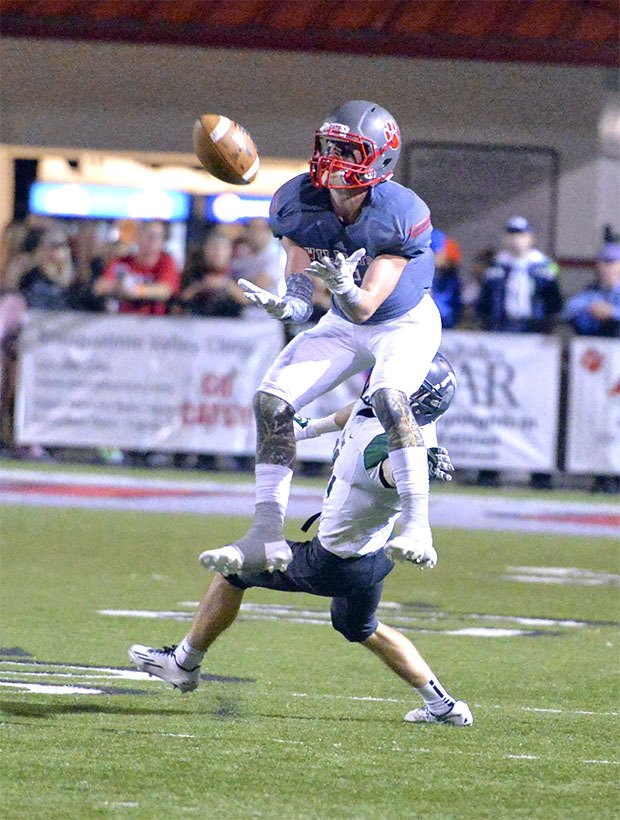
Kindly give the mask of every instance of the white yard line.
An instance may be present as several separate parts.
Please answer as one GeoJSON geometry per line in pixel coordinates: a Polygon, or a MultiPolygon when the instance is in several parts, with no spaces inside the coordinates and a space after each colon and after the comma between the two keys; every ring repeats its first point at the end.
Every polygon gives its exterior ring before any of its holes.
{"type": "MultiPolygon", "coordinates": [[[[585,710],[564,709],[556,708],[551,709],[534,707],[497,704],[489,704],[473,703],[472,706],[477,709],[494,709],[508,711],[518,711],[533,712],[568,715],[593,716],[598,717],[616,717],[620,716],[620,712],[600,712],[585,710]]],[[[369,701],[391,703],[411,704],[413,698],[404,699],[384,698],[365,696],[334,695],[323,693],[315,693],[293,692],[290,694],[296,698],[309,698],[354,701],[369,701]]]]}
{"type": "MultiPolygon", "coordinates": [[[[548,632],[570,629],[583,629],[593,625],[587,622],[567,619],[533,618],[516,616],[470,613],[451,613],[433,609],[416,613],[396,603],[379,604],[379,612],[386,611],[385,616],[390,625],[402,630],[456,636],[494,638],[542,635],[549,628],[548,632]],[[487,625],[481,626],[479,621],[484,621],[487,625]]],[[[241,607],[240,621],[265,621],[328,626],[332,623],[328,610],[310,610],[290,605],[244,603],[241,607]]],[[[102,609],[97,612],[104,616],[183,621],[191,620],[198,602],[182,601],[178,605],[188,610],[124,610],[102,609]]]]}

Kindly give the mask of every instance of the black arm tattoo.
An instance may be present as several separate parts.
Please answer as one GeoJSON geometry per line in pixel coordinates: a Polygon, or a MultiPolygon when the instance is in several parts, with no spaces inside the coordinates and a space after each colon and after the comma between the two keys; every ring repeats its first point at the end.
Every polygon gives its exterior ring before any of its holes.
{"type": "Polygon", "coordinates": [[[387,433],[389,451],[411,446],[424,446],[424,441],[418,424],[411,411],[407,397],[403,392],[392,388],[380,388],[372,395],[372,405],[376,415],[387,433]]]}
{"type": "Polygon", "coordinates": [[[288,403],[273,395],[258,390],[254,398],[254,406],[257,434],[257,444],[256,459],[257,463],[281,465],[292,468],[295,460],[296,450],[293,422],[295,411],[288,403]]]}
{"type": "Polygon", "coordinates": [[[292,314],[287,321],[300,322],[305,322],[311,317],[313,310],[313,284],[309,276],[304,273],[294,273],[287,278],[286,298],[292,309],[292,314]]]}

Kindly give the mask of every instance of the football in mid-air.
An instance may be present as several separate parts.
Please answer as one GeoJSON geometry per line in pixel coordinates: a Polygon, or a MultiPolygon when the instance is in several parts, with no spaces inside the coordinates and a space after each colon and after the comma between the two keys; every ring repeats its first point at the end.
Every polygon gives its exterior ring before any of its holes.
{"type": "Polygon", "coordinates": [[[194,150],[203,167],[214,176],[225,182],[237,185],[245,185],[251,183],[258,173],[260,162],[255,144],[250,134],[237,123],[225,116],[216,114],[204,114],[196,120],[193,130],[193,140],[194,150]]]}

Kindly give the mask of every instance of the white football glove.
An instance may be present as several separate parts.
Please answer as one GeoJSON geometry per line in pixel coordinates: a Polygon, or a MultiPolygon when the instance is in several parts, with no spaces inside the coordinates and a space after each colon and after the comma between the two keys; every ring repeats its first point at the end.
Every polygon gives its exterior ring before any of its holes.
{"type": "Polygon", "coordinates": [[[269,292],[244,279],[239,279],[238,284],[246,297],[250,302],[263,308],[274,318],[282,320],[290,317],[292,313],[291,307],[288,303],[286,297],[280,297],[269,292]]]}
{"type": "Polygon", "coordinates": [[[454,467],[451,462],[447,449],[440,447],[432,447],[427,449],[428,469],[430,477],[444,481],[451,481],[453,477],[449,474],[454,471],[454,467]]]}
{"type": "Polygon", "coordinates": [[[304,272],[315,276],[320,279],[333,294],[342,295],[348,293],[355,287],[354,274],[360,261],[366,253],[365,248],[360,248],[348,257],[341,253],[337,253],[334,262],[328,257],[313,261],[304,272]]]}

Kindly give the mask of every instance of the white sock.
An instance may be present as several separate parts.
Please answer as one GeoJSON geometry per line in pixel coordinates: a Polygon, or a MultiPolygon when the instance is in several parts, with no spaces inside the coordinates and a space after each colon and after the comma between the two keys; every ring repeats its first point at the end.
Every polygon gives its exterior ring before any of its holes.
{"type": "Polygon", "coordinates": [[[391,451],[389,455],[393,476],[402,506],[402,515],[401,519],[403,527],[420,524],[428,527],[429,485],[427,451],[425,447],[415,446],[391,451]]]}
{"type": "Polygon", "coordinates": [[[446,714],[454,706],[455,701],[436,679],[432,678],[426,685],[416,689],[424,701],[425,704],[432,713],[436,715],[446,714]]]}
{"type": "Polygon", "coordinates": [[[282,465],[266,464],[258,463],[255,468],[256,482],[256,492],[255,497],[256,503],[273,502],[277,503],[285,511],[288,504],[289,494],[294,470],[282,465]]]}
{"type": "Polygon", "coordinates": [[[185,637],[175,649],[174,654],[177,664],[185,670],[190,671],[201,664],[204,657],[205,653],[194,648],[185,637]]]}

